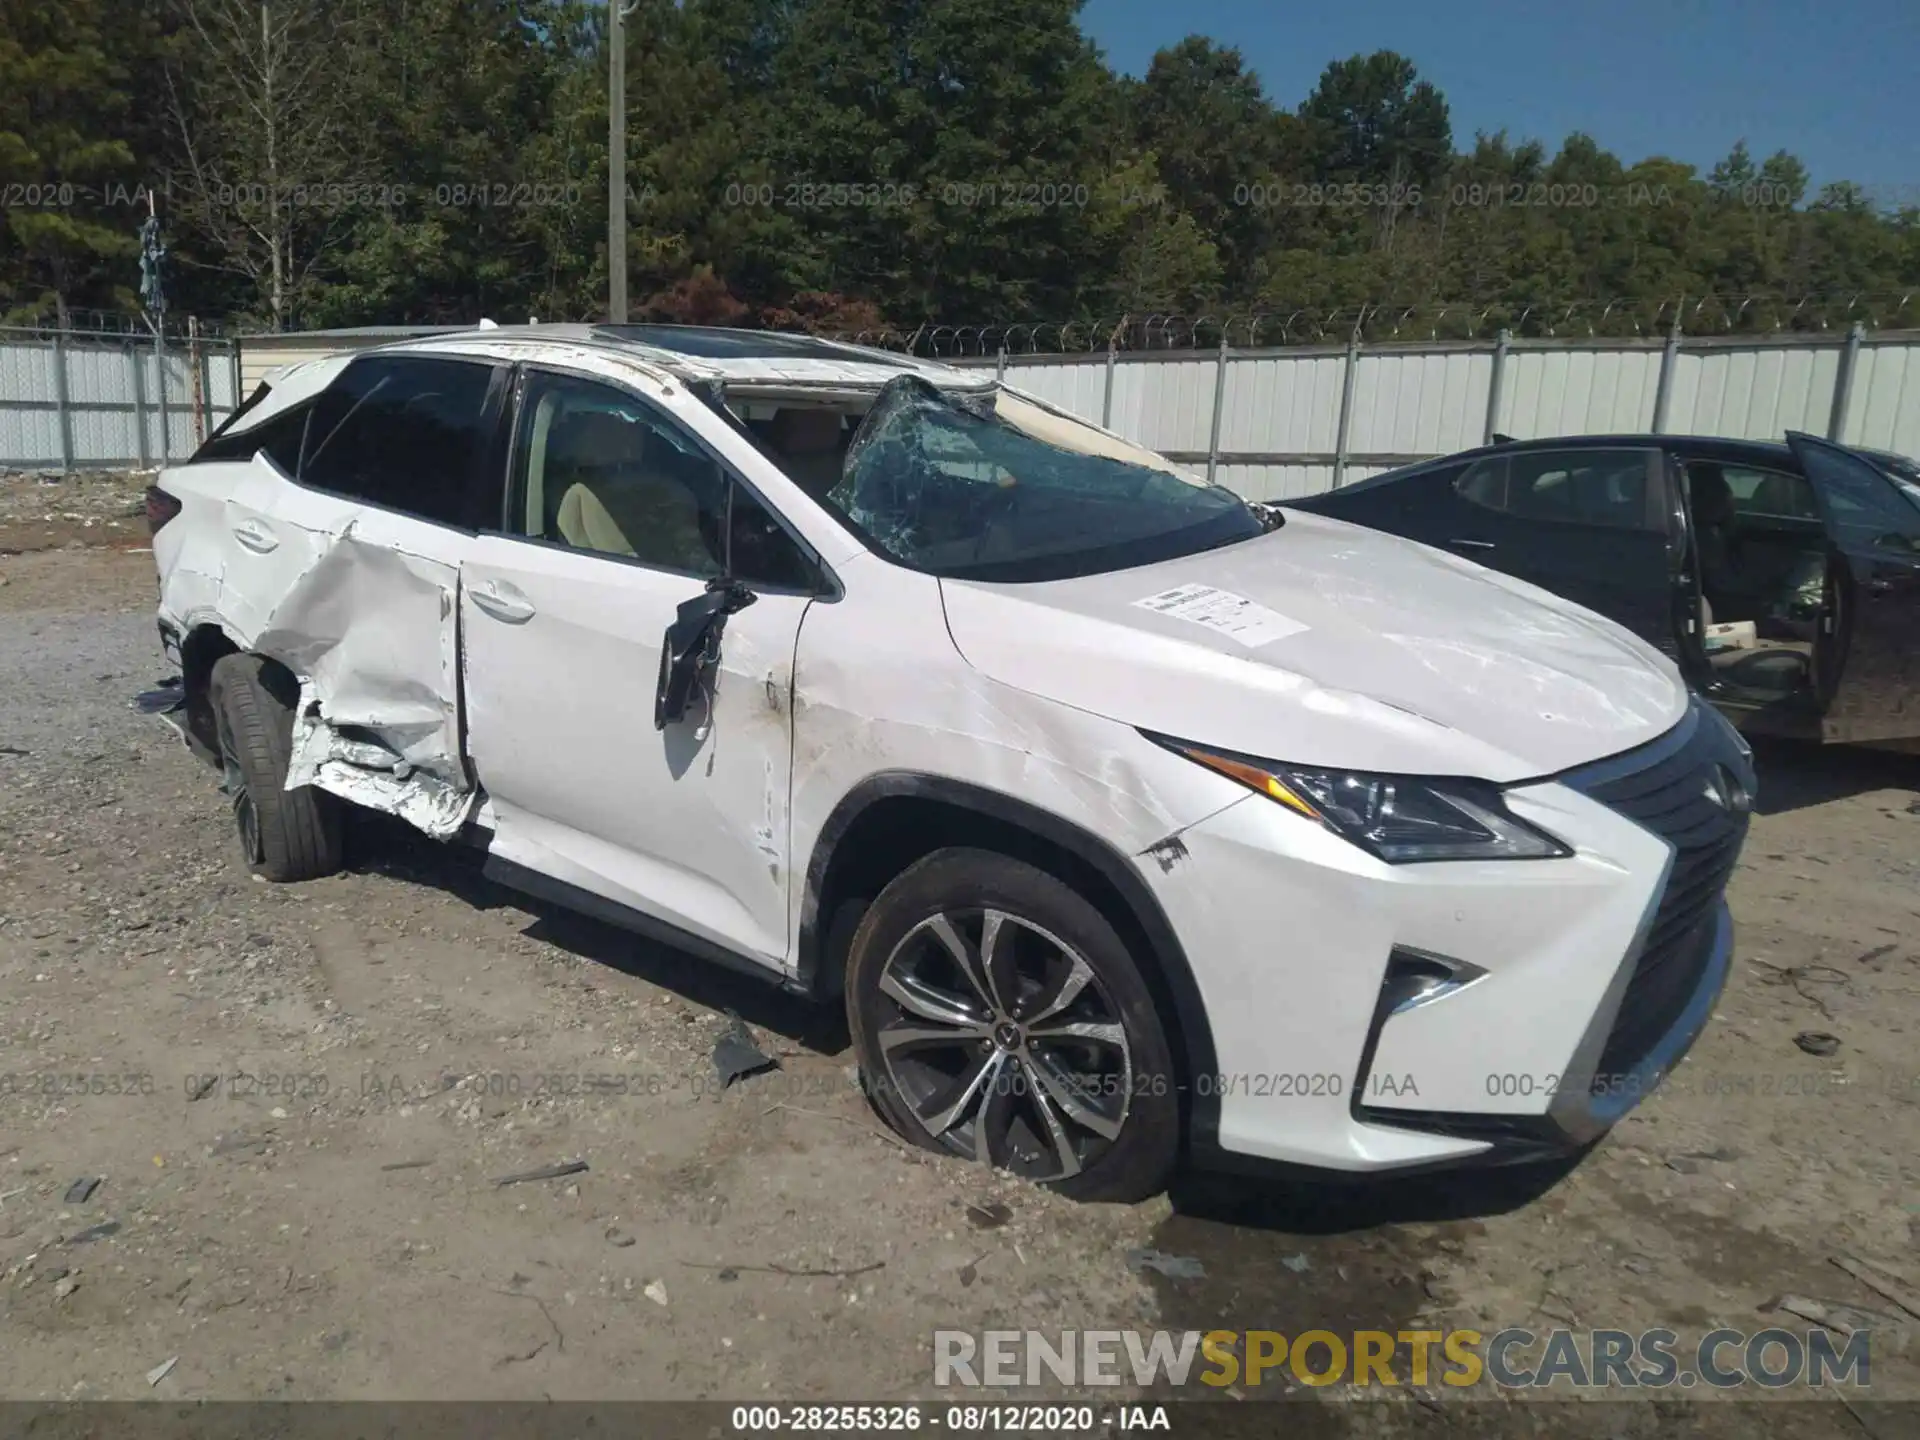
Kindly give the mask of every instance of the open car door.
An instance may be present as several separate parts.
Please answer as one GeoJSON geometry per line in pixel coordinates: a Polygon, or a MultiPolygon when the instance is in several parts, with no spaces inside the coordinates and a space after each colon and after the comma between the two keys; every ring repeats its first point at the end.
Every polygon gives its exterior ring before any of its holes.
{"type": "Polygon", "coordinates": [[[1788,442],[1814,488],[1831,545],[1826,610],[1816,661],[1824,710],[1822,733],[1828,741],[1870,742],[1920,738],[1920,509],[1874,465],[1846,448],[1805,434],[1789,431],[1788,442]]]}

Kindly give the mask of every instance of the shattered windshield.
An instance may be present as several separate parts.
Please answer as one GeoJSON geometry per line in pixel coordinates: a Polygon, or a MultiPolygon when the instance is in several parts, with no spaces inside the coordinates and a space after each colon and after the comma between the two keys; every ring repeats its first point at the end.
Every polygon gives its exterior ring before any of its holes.
{"type": "Polygon", "coordinates": [[[872,546],[910,567],[954,578],[1034,582],[1131,567],[1217,547],[1261,534],[1280,522],[1221,487],[1205,484],[1177,470],[1163,458],[1000,389],[978,396],[942,394],[920,377],[904,376],[889,383],[871,409],[848,450],[840,481],[824,498],[872,546]]]}

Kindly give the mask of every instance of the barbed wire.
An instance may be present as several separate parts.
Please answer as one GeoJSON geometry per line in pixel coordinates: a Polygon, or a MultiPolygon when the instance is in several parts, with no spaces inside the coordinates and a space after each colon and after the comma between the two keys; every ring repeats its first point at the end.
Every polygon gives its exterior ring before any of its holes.
{"type": "Polygon", "coordinates": [[[1920,325],[1920,289],[1902,292],[1856,292],[1802,295],[1720,294],[1662,299],[1640,297],[1559,302],[1369,302],[1358,305],[1194,314],[1165,313],[1127,314],[1105,319],[1040,320],[976,325],[927,322],[917,326],[834,331],[834,338],[936,358],[1051,353],[1263,347],[1372,341],[1495,339],[1502,330],[1524,338],[1655,338],[1675,332],[1693,336],[1843,331],[1857,323],[1876,330],[1920,325]]]}
{"type": "MultiPolygon", "coordinates": [[[[1106,317],[961,325],[939,322],[819,331],[831,338],[935,358],[991,357],[999,354],[1045,354],[1233,348],[1250,349],[1318,344],[1492,340],[1503,330],[1522,338],[1661,338],[1676,331],[1689,336],[1844,332],[1857,322],[1869,329],[1920,328],[1920,288],[1902,291],[1816,293],[1797,296],[1767,293],[1597,299],[1568,302],[1472,301],[1365,302],[1359,304],[1186,313],[1148,312],[1106,317]]],[[[50,316],[0,322],[0,331],[152,339],[148,320],[138,313],[79,309],[67,311],[63,322],[50,316]]],[[[200,339],[220,340],[234,327],[202,318],[195,321],[200,339]]],[[[186,318],[167,317],[168,343],[187,339],[186,318]]]]}
{"type": "MultiPolygon", "coordinates": [[[[48,314],[12,320],[0,316],[0,331],[41,335],[61,334],[151,340],[154,332],[148,318],[139,312],[86,309],[68,309],[62,317],[48,314]]],[[[186,341],[189,337],[188,317],[168,314],[164,321],[166,341],[186,341]]],[[[194,325],[198,338],[211,340],[225,337],[229,331],[223,323],[194,317],[194,325]]]]}

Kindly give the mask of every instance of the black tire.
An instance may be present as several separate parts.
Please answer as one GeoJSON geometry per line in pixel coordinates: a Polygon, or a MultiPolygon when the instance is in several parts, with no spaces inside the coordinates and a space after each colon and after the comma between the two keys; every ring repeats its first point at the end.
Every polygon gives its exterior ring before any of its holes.
{"type": "Polygon", "coordinates": [[[982,1159],[1079,1200],[1128,1202],[1162,1191],[1177,1158],[1181,1134],[1176,1071],[1160,1016],[1133,954],[1091,902],[1055,876],[1000,853],[952,847],[927,856],[895,877],[868,908],[850,946],[846,992],[848,1021],[867,1094],[888,1124],[906,1139],[931,1150],[982,1159]],[[996,913],[993,978],[967,975],[979,959],[990,913],[996,913]],[[1082,962],[1088,972],[1070,1002],[1050,1012],[1082,962]],[[926,1016],[959,998],[950,1023],[926,1016]],[[1063,1079],[1080,1082],[1059,1101],[1063,1079]],[[930,1038],[950,1024],[954,1039],[930,1038]],[[954,938],[969,961],[955,963],[954,938]],[[924,1008],[906,1009],[903,992],[924,1008]]]}
{"type": "Polygon", "coordinates": [[[312,879],[336,873],[342,865],[342,804],[336,797],[311,787],[283,789],[289,765],[291,731],[298,689],[286,670],[258,655],[241,653],[222,657],[212,668],[209,689],[220,753],[243,854],[251,870],[276,883],[312,879]]]}

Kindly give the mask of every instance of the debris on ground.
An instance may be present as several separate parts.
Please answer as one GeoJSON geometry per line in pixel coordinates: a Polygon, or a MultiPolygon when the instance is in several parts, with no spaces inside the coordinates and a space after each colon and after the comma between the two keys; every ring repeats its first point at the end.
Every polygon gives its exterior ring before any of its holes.
{"type": "Polygon", "coordinates": [[[587,1172],[590,1166],[583,1160],[574,1160],[499,1177],[493,1182],[497,1187],[558,1178],[587,1172]]]}
{"type": "MultiPolygon", "coordinates": [[[[239,1155],[249,1157],[257,1157],[263,1154],[272,1142],[272,1135],[258,1135],[241,1132],[218,1135],[209,1153],[214,1156],[239,1155]]],[[[162,1158],[155,1156],[156,1166],[163,1166],[162,1158]]]]}
{"type": "Polygon", "coordinates": [[[605,1232],[605,1237],[607,1241],[617,1248],[629,1248],[636,1244],[635,1237],[616,1226],[609,1226],[605,1232]]]}
{"type": "Polygon", "coordinates": [[[667,1291],[662,1281],[656,1279],[648,1282],[643,1288],[643,1293],[647,1299],[663,1307],[669,1305],[669,1299],[667,1291]]]}
{"type": "Polygon", "coordinates": [[[186,701],[182,677],[176,675],[162,680],[154,688],[140,692],[132,698],[131,707],[139,713],[151,715],[166,714],[185,707],[186,701]]]}
{"type": "Polygon", "coordinates": [[[779,1062],[759,1048],[744,1021],[736,1014],[729,1012],[729,1025],[716,1042],[713,1053],[713,1060],[721,1089],[726,1089],[736,1080],[779,1068],[779,1062]]]}
{"type": "Polygon", "coordinates": [[[760,1264],[735,1263],[717,1266],[682,1261],[688,1268],[718,1271],[719,1277],[724,1280],[736,1279],[740,1271],[749,1271],[773,1274],[789,1278],[848,1278],[883,1269],[887,1262],[883,1260],[852,1267],[838,1268],[792,1267],[776,1263],[760,1264]]]}
{"type": "Polygon", "coordinates": [[[413,1159],[393,1162],[383,1163],[379,1168],[384,1172],[391,1172],[428,1167],[432,1162],[426,1159],[413,1159]]]}
{"type": "Polygon", "coordinates": [[[991,1202],[984,1205],[969,1203],[966,1207],[966,1214],[969,1221],[975,1228],[986,1230],[997,1229],[1005,1225],[1011,1218],[1013,1212],[1009,1206],[999,1202],[991,1202]]]}
{"type": "Polygon", "coordinates": [[[88,1243],[114,1235],[122,1228],[119,1221],[109,1220],[87,1228],[70,1237],[67,1242],[70,1246],[88,1243]]]}
{"type": "Polygon", "coordinates": [[[1877,1266],[1852,1256],[1842,1255],[1830,1257],[1831,1263],[1886,1300],[1890,1301],[1911,1317],[1920,1320],[1920,1293],[1906,1284],[1903,1277],[1881,1266],[1877,1266]]]}
{"type": "Polygon", "coordinates": [[[1895,1322],[1895,1317],[1884,1313],[1835,1301],[1825,1301],[1792,1294],[1785,1294],[1777,1297],[1761,1310],[1781,1310],[1798,1318],[1848,1336],[1858,1331],[1875,1331],[1895,1322]]]}
{"type": "Polygon", "coordinates": [[[1837,1052],[1841,1043],[1837,1037],[1825,1032],[1806,1031],[1795,1034],[1794,1041],[1797,1047],[1806,1053],[1818,1057],[1829,1057],[1837,1052]]]}
{"type": "Polygon", "coordinates": [[[63,1203],[69,1205],[81,1205],[87,1202],[103,1182],[104,1177],[81,1177],[72,1182],[65,1193],[63,1203]]]}
{"type": "Polygon", "coordinates": [[[1170,1254],[1151,1248],[1128,1249],[1125,1255],[1125,1263],[1132,1271],[1152,1270],[1170,1279],[1204,1279],[1206,1273],[1202,1262],[1195,1258],[1170,1254]]]}
{"type": "Polygon", "coordinates": [[[1287,1269],[1295,1273],[1304,1273],[1312,1267],[1309,1257],[1304,1253],[1297,1253],[1283,1258],[1281,1263],[1287,1269]]]}
{"type": "Polygon", "coordinates": [[[179,1357],[177,1355],[167,1359],[146,1373],[146,1383],[151,1387],[157,1386],[161,1380],[165,1378],[177,1364],[179,1357]]]}

